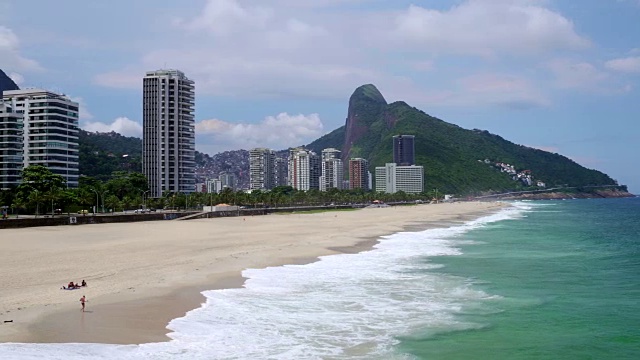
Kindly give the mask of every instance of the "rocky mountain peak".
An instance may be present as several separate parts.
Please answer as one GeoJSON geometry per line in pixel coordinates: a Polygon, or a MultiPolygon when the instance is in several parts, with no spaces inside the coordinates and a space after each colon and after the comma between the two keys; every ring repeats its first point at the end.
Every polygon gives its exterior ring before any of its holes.
{"type": "Polygon", "coordinates": [[[3,91],[14,90],[19,90],[19,87],[15,83],[10,77],[6,75],[2,69],[0,69],[0,94],[1,96],[3,91]]]}
{"type": "Polygon", "coordinates": [[[382,117],[387,107],[387,103],[384,97],[374,84],[366,84],[357,88],[351,96],[349,102],[348,114],[345,126],[345,139],[342,156],[344,161],[350,158],[359,155],[352,152],[352,148],[353,144],[358,142],[369,130],[372,124],[382,117]]]}
{"type": "Polygon", "coordinates": [[[386,105],[387,103],[384,97],[374,84],[365,84],[355,89],[353,93],[350,98],[350,105],[355,102],[364,101],[382,104],[386,105]]]}

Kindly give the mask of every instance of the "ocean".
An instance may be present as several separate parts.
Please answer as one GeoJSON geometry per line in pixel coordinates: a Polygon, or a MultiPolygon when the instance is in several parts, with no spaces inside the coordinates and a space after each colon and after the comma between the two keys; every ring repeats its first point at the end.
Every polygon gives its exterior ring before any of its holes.
{"type": "Polygon", "coordinates": [[[0,344],[0,359],[397,359],[640,359],[640,198],[515,202],[497,213],[467,223],[423,231],[403,232],[383,237],[373,250],[360,253],[327,256],[312,264],[246,270],[243,275],[248,278],[244,288],[206,291],[207,304],[168,324],[172,341],[139,345],[77,344],[0,344]]]}

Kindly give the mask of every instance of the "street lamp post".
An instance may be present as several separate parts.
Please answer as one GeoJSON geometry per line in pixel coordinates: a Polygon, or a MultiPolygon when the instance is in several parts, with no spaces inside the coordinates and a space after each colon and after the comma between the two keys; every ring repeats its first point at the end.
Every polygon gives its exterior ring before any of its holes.
{"type": "Polygon", "coordinates": [[[145,190],[147,191],[142,191],[142,201],[143,209],[146,209],[146,205],[145,196],[149,191],[150,193],[150,190],[145,190]]]}
{"type": "Polygon", "coordinates": [[[38,190],[34,190],[34,191],[36,195],[36,217],[38,217],[39,213],[39,194],[38,190]]]}
{"type": "Polygon", "coordinates": [[[105,213],[104,205],[105,201],[105,197],[104,199],[106,193],[108,193],[108,190],[105,190],[105,191],[101,193],[102,203],[102,213],[105,213]]]}
{"type": "Polygon", "coordinates": [[[96,213],[99,209],[99,194],[97,190],[93,189],[92,189],[96,194],[96,205],[94,209],[94,216],[96,213]]]}

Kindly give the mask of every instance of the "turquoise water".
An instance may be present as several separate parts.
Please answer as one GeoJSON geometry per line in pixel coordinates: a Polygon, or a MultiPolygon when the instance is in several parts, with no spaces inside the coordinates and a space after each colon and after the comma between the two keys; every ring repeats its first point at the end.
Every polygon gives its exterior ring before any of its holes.
{"type": "Polygon", "coordinates": [[[640,199],[612,199],[538,202],[516,202],[493,214],[449,227],[385,235],[372,251],[322,257],[319,261],[303,265],[290,265],[242,271],[247,280],[243,288],[205,291],[206,304],[169,323],[171,341],[136,345],[82,344],[28,344],[0,343],[0,359],[62,359],[66,360],[91,359],[167,359],[400,360],[429,359],[640,359],[640,199]]]}
{"type": "Polygon", "coordinates": [[[457,316],[459,321],[467,324],[463,330],[424,328],[409,335],[400,337],[399,352],[411,354],[420,359],[640,359],[640,198],[628,199],[580,200],[530,202],[532,209],[520,218],[492,223],[459,236],[461,255],[425,258],[424,262],[441,263],[444,267],[424,271],[442,275],[460,277],[470,283],[471,287],[494,296],[480,301],[463,303],[457,316]]]}

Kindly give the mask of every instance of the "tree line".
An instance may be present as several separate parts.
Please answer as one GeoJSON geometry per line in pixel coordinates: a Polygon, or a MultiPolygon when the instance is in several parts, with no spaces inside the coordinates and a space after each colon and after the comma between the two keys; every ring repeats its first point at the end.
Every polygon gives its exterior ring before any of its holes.
{"type": "Polygon", "coordinates": [[[290,186],[281,186],[268,191],[255,190],[249,193],[241,190],[235,191],[227,187],[221,193],[203,193],[197,192],[188,194],[166,192],[159,198],[150,198],[147,178],[142,173],[118,171],[113,173],[110,179],[106,181],[86,176],[80,176],[78,188],[67,188],[65,179],[41,165],[31,165],[22,171],[22,183],[15,188],[0,191],[0,204],[7,209],[9,214],[15,216],[22,214],[49,215],[73,213],[107,213],[146,208],[150,209],[201,210],[203,206],[214,206],[220,204],[225,204],[249,207],[277,207],[352,204],[370,203],[376,200],[384,202],[427,201],[440,197],[436,189],[417,194],[398,192],[394,194],[379,193],[360,189],[348,190],[330,189],[326,191],[313,190],[305,191],[294,189],[290,186]]]}

